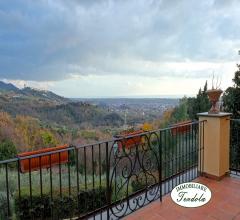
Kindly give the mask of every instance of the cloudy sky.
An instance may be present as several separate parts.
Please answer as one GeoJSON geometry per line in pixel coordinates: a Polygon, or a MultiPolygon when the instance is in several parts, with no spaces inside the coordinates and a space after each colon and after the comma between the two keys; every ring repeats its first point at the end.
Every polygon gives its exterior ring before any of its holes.
{"type": "Polygon", "coordinates": [[[236,63],[240,61],[238,53],[240,46],[240,0],[234,0],[112,0],[0,0],[0,80],[11,82],[20,87],[26,85],[43,89],[48,89],[67,97],[119,97],[134,96],[191,95],[196,93],[200,87],[208,80],[210,85],[212,74],[218,75],[222,82],[221,86],[223,90],[231,85],[231,80],[236,69],[236,63]]]}

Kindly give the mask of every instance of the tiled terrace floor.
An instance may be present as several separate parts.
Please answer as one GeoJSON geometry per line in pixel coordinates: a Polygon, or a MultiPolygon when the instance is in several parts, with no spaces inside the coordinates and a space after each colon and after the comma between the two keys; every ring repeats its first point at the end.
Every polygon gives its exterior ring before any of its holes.
{"type": "Polygon", "coordinates": [[[212,199],[205,205],[201,207],[195,208],[186,208],[179,206],[172,201],[170,194],[164,196],[162,202],[156,201],[144,207],[133,213],[125,218],[125,220],[217,220],[229,220],[233,219],[236,220],[240,220],[240,179],[233,177],[225,177],[222,181],[217,181],[209,179],[202,177],[199,178],[194,181],[199,182],[209,187],[212,193],[212,199]]]}

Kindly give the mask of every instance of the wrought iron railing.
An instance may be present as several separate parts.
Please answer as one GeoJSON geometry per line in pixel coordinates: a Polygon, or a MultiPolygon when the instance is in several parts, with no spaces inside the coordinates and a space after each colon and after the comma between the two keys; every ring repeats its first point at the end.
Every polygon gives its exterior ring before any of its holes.
{"type": "Polygon", "coordinates": [[[230,134],[230,170],[231,174],[237,175],[240,176],[240,119],[231,119],[231,122],[230,127],[231,125],[230,134]]]}
{"type": "Polygon", "coordinates": [[[163,195],[171,191],[173,187],[180,183],[193,180],[201,173],[202,167],[204,121],[194,122],[169,128],[146,132],[132,136],[107,141],[85,146],[69,146],[68,148],[36,155],[24,156],[0,162],[0,219],[63,219],[67,218],[94,219],[119,219],[155,200],[161,201],[163,195]]]}

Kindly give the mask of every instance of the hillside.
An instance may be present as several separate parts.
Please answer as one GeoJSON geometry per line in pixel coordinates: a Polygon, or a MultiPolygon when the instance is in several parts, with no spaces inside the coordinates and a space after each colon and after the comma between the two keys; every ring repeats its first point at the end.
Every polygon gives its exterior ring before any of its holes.
{"type": "Polygon", "coordinates": [[[21,95],[22,93],[23,97],[30,97],[28,98],[36,99],[44,101],[51,101],[55,103],[56,104],[61,104],[69,102],[70,100],[61,96],[58,95],[50,91],[44,90],[37,90],[29,87],[25,87],[25,88],[21,90],[21,95]]]}
{"type": "Polygon", "coordinates": [[[5,83],[1,81],[0,82],[0,92],[7,92],[11,91],[15,92],[19,92],[20,90],[12,84],[10,83],[5,83]]]}
{"type": "Polygon", "coordinates": [[[26,87],[22,89],[17,88],[17,87],[10,83],[5,83],[1,81],[0,82],[0,98],[4,99],[5,98],[12,100],[18,100],[16,99],[23,100],[34,100],[46,102],[52,102],[55,104],[61,104],[69,102],[69,99],[65,98],[54,93],[50,91],[44,90],[40,90],[28,87],[26,87]]]}
{"type": "Polygon", "coordinates": [[[81,102],[75,103],[69,103],[61,105],[51,106],[44,106],[35,110],[41,119],[54,123],[63,124],[67,126],[78,127],[84,127],[84,125],[88,126],[120,126],[123,124],[123,120],[118,114],[114,113],[109,113],[105,111],[100,107],[81,102]]]}
{"type": "Polygon", "coordinates": [[[107,111],[107,110],[99,106],[80,101],[74,102],[71,100],[60,96],[50,91],[37,90],[29,87],[23,89],[19,89],[13,85],[0,82],[0,143],[8,143],[9,141],[16,146],[16,151],[19,152],[26,151],[65,144],[83,144],[95,142],[99,140],[111,138],[112,136],[112,131],[118,129],[123,125],[124,121],[117,113],[107,111]]]}
{"type": "Polygon", "coordinates": [[[1,81],[0,88],[0,111],[9,113],[11,116],[16,117],[17,115],[30,116],[38,119],[45,124],[49,124],[59,126],[65,126],[69,127],[76,128],[103,126],[120,126],[123,124],[123,120],[118,114],[114,113],[109,113],[103,108],[82,102],[73,102],[69,99],[59,96],[51,91],[39,90],[27,87],[23,89],[19,89],[11,84],[7,84],[1,81]]]}

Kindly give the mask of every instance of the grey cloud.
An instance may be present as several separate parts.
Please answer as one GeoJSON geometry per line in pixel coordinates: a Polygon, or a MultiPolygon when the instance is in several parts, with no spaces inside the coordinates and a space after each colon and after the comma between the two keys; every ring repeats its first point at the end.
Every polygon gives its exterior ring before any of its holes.
{"type": "MultiPolygon", "coordinates": [[[[40,1],[28,0],[23,1],[15,0],[0,0],[0,78],[31,80],[41,81],[48,80],[59,80],[69,78],[73,74],[83,75],[88,74],[134,74],[162,76],[166,75],[167,70],[152,72],[142,71],[140,67],[133,67],[125,60],[133,61],[169,62],[182,61],[186,59],[198,61],[226,61],[233,60],[233,49],[240,45],[238,38],[240,30],[239,25],[240,16],[236,9],[239,5],[238,1],[232,0],[230,4],[225,4],[226,1],[212,1],[206,0],[202,1],[188,0],[179,1],[175,0],[144,0],[122,1],[112,0],[90,1],[38,0],[40,1]]],[[[188,73],[184,77],[194,77],[195,73],[188,73]]],[[[180,75],[177,71],[171,75],[180,75]]]]}

